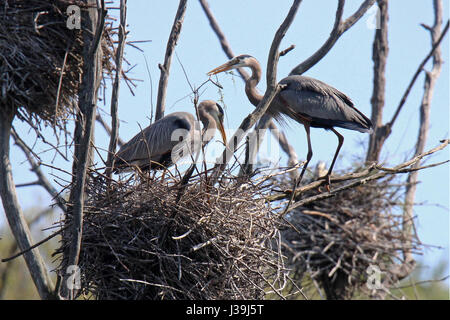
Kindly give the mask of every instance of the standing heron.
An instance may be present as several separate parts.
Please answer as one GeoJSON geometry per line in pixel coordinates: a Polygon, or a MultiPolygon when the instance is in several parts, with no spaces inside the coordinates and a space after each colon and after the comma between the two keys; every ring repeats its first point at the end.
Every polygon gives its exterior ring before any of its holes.
{"type": "MultiPolygon", "coordinates": [[[[365,115],[355,108],[350,98],[340,91],[321,81],[308,77],[297,75],[291,75],[278,82],[285,87],[277,94],[266,111],[278,121],[282,121],[281,115],[283,114],[302,124],[306,131],[308,147],[308,152],[305,165],[303,167],[298,183],[300,182],[312,156],[312,150],[310,138],[310,128],[315,127],[333,131],[338,138],[338,145],[328,172],[324,177],[329,187],[331,173],[344,139],[342,135],[333,128],[337,127],[371,133],[372,129],[372,123],[365,115]]],[[[248,66],[252,71],[251,77],[246,80],[245,91],[251,103],[257,106],[263,97],[256,88],[261,78],[261,68],[259,63],[253,56],[243,54],[236,57],[224,64],[208,72],[209,76],[229,70],[248,66]]]]}
{"type": "Polygon", "coordinates": [[[198,116],[203,125],[203,129],[201,132],[199,124],[191,113],[185,112],[174,112],[160,119],[147,127],[122,146],[115,156],[114,173],[130,170],[130,167],[136,166],[143,170],[147,170],[151,169],[155,170],[166,169],[183,157],[200,151],[201,147],[209,142],[214,136],[217,128],[219,129],[225,144],[227,140],[223,125],[224,112],[221,106],[214,101],[210,100],[205,100],[200,103],[198,107],[198,116]]]}

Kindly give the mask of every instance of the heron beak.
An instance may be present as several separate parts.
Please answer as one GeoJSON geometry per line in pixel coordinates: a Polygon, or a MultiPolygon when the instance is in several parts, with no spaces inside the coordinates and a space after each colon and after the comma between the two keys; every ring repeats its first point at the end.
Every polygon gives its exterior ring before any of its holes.
{"type": "Polygon", "coordinates": [[[236,68],[237,61],[232,60],[208,72],[207,75],[209,76],[217,74],[231,69],[236,68]]]}
{"type": "Polygon", "coordinates": [[[218,121],[218,128],[222,136],[223,141],[225,146],[227,145],[227,139],[223,124],[221,121],[218,121]]]}

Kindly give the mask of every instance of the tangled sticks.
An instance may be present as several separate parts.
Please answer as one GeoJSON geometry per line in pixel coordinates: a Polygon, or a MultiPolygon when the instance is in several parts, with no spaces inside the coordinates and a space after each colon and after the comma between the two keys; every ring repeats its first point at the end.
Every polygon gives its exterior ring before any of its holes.
{"type": "MultiPolygon", "coordinates": [[[[52,121],[52,124],[60,125],[73,110],[80,83],[83,64],[82,54],[83,46],[83,39],[81,30],[67,28],[67,21],[68,17],[67,9],[71,4],[83,8],[87,5],[82,1],[70,0],[55,0],[51,1],[37,0],[7,0],[1,5],[0,24],[0,76],[0,112],[14,112],[20,119],[30,123],[34,120],[52,121]]],[[[112,61],[114,53],[114,47],[112,37],[117,31],[113,29],[111,25],[107,25],[104,30],[101,44],[103,51],[102,63],[104,72],[110,73],[114,68],[112,61]]]]}
{"type": "MultiPolygon", "coordinates": [[[[281,289],[288,280],[279,245],[279,221],[263,198],[264,189],[250,184],[231,183],[224,186],[207,187],[204,174],[191,179],[182,196],[177,201],[177,178],[170,182],[159,180],[131,179],[111,186],[100,176],[91,179],[88,188],[89,199],[87,200],[80,258],[82,294],[92,294],[99,299],[261,299],[269,290],[281,296],[281,289]]],[[[63,233],[63,246],[59,251],[63,251],[68,239],[63,233]]],[[[65,270],[65,261],[61,262],[60,270],[65,270]]]]}

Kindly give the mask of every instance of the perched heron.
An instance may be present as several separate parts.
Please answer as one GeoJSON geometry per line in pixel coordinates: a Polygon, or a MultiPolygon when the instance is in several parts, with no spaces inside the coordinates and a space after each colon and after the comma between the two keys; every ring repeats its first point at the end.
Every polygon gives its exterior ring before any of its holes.
{"type": "Polygon", "coordinates": [[[147,170],[151,169],[156,170],[168,168],[180,159],[186,156],[200,151],[202,146],[208,143],[214,137],[217,127],[219,130],[225,144],[227,140],[223,124],[224,113],[222,107],[214,101],[210,100],[204,100],[198,106],[198,116],[203,125],[203,131],[200,130],[200,126],[195,116],[187,112],[174,112],[160,119],[144,129],[121,147],[115,156],[114,173],[130,170],[131,167],[136,166],[143,170],[147,170]]]}
{"type": "MultiPolygon", "coordinates": [[[[279,121],[285,120],[280,115],[285,115],[302,124],[306,131],[308,147],[306,162],[302,170],[298,183],[300,182],[312,156],[312,150],[310,138],[310,128],[315,127],[333,131],[338,138],[338,145],[328,172],[324,177],[329,185],[331,172],[345,138],[333,128],[338,127],[368,133],[372,133],[372,123],[365,115],[355,108],[350,98],[338,90],[323,82],[313,78],[297,75],[292,75],[283,79],[278,83],[285,86],[275,97],[266,112],[279,121]]],[[[249,67],[252,72],[251,78],[246,79],[245,91],[251,103],[257,106],[263,97],[256,88],[261,78],[261,68],[259,63],[254,57],[245,54],[235,57],[226,63],[208,72],[209,76],[233,69],[244,67],[249,67]]]]}

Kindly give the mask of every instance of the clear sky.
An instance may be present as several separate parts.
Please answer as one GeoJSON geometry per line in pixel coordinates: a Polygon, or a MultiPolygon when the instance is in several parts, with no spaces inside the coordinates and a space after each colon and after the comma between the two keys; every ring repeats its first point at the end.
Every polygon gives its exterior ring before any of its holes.
{"type": "MultiPolygon", "coordinates": [[[[167,40],[179,1],[160,1],[128,0],[129,40],[151,40],[151,42],[139,45],[143,53],[131,47],[126,47],[126,57],[132,65],[137,64],[129,75],[140,80],[132,95],[122,82],[119,110],[121,139],[128,140],[139,131],[139,124],[143,127],[148,125],[151,106],[155,104],[160,71],[156,65],[163,62],[167,40]],[[148,63],[152,84],[146,68],[145,57],[148,63]]],[[[389,1],[389,53],[387,71],[385,121],[390,119],[418,65],[430,50],[430,34],[418,24],[433,24],[432,0],[409,1],[389,1]]],[[[349,95],[359,110],[370,117],[373,72],[372,45],[375,30],[368,27],[368,17],[363,17],[357,24],[341,37],[330,53],[306,74],[324,81],[349,95]]],[[[292,1],[275,1],[239,0],[217,1],[210,0],[210,5],[235,54],[251,54],[259,60],[263,68],[263,79],[258,87],[262,93],[265,89],[265,68],[269,49],[275,32],[283,20],[292,1]]],[[[445,165],[420,172],[416,200],[417,229],[421,242],[438,246],[444,249],[425,249],[423,257],[416,257],[430,267],[443,257],[448,260],[449,248],[449,165],[445,165]]],[[[206,73],[227,60],[202,10],[198,1],[189,1],[180,39],[176,51],[192,84],[198,86],[207,79],[206,73]]],[[[292,68],[315,52],[327,38],[333,26],[337,1],[321,1],[304,0],[294,21],[281,45],[281,50],[295,43],[296,48],[280,60],[278,68],[278,80],[288,75],[292,68]]],[[[423,92],[423,73],[417,81],[383,150],[382,161],[392,166],[411,156],[417,136],[419,120],[418,110],[423,92]]],[[[254,109],[245,96],[243,82],[237,77],[222,73],[218,78],[224,88],[220,95],[216,86],[207,84],[200,98],[218,100],[223,94],[229,137],[247,114],[254,109]]],[[[431,114],[431,126],[426,149],[432,148],[449,135],[449,48],[448,35],[442,46],[442,54],[445,62],[434,92],[431,114]]],[[[173,58],[166,100],[167,113],[175,111],[193,111],[189,87],[179,62],[173,58]]],[[[347,169],[358,156],[363,156],[365,149],[360,145],[368,143],[368,135],[346,130],[339,130],[346,137],[336,169],[347,169]]],[[[322,160],[329,166],[338,140],[332,133],[319,129],[312,129],[312,142],[314,150],[312,165],[322,160]]],[[[50,198],[41,188],[20,188],[19,193],[21,203],[26,208],[46,205],[50,198]]],[[[13,169],[17,184],[36,179],[29,171],[23,155],[19,149],[12,148],[13,169]]],[[[307,149],[304,129],[293,122],[285,131],[301,160],[305,158],[307,149]]],[[[109,140],[101,127],[96,128],[96,144],[106,149],[109,140]]],[[[33,145],[34,138],[24,125],[16,121],[15,126],[21,136],[33,145]]],[[[52,162],[55,152],[46,152],[48,146],[37,144],[36,148],[45,162],[52,162]]],[[[344,16],[347,17],[356,10],[361,1],[346,1],[344,16]]],[[[428,163],[448,160],[449,148],[429,158],[428,163]]],[[[106,104],[100,103],[105,120],[109,121],[109,96],[107,91],[106,104]]],[[[56,157],[53,164],[70,170],[70,164],[56,157]]],[[[448,2],[444,0],[444,21],[448,20],[448,2]]],[[[45,172],[60,176],[59,172],[44,168],[45,172]]],[[[286,163],[286,157],[280,152],[282,166],[286,163]]],[[[118,16],[118,10],[110,10],[111,14],[118,16]]],[[[270,159],[274,154],[262,154],[270,159]]],[[[51,138],[52,131],[46,131],[51,138]]]]}

